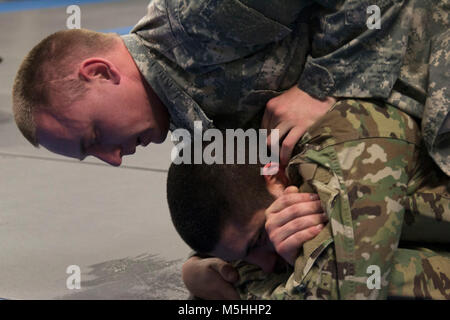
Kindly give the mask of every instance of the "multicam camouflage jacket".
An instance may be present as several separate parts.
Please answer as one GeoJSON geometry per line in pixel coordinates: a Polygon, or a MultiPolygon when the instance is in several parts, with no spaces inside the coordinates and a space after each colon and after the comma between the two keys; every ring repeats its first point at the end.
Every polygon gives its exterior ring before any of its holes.
{"type": "Polygon", "coordinates": [[[330,221],[317,237],[305,243],[296,261],[294,272],[277,275],[264,275],[251,266],[239,266],[241,278],[238,288],[244,298],[299,299],[385,299],[389,297],[450,299],[450,254],[423,250],[397,249],[400,240],[418,243],[422,246],[441,243],[448,249],[450,239],[450,179],[443,175],[423,150],[417,125],[413,119],[394,107],[387,105],[378,105],[367,101],[343,100],[336,103],[328,113],[311,127],[301,139],[286,171],[291,182],[299,187],[299,192],[317,192],[330,221]]]}
{"type": "Polygon", "coordinates": [[[450,144],[448,140],[450,134],[448,56],[450,43],[449,24],[449,0],[271,0],[154,0],[149,3],[147,15],[140,20],[129,35],[123,36],[124,41],[144,77],[168,108],[173,129],[179,127],[193,130],[194,120],[202,121],[204,130],[212,127],[225,128],[259,127],[267,100],[296,85],[318,99],[326,96],[382,99],[415,117],[422,118],[423,137],[431,155],[443,170],[450,176],[450,144]],[[368,20],[372,19],[372,13],[368,13],[368,6],[376,5],[380,10],[380,29],[368,27],[368,20]]]}
{"type": "MultiPolygon", "coordinates": [[[[297,260],[295,268],[289,269],[282,273],[268,275],[256,266],[238,261],[235,265],[240,275],[240,280],[236,285],[242,300],[319,300],[326,299],[337,300],[342,298],[337,287],[335,269],[330,263],[333,259],[334,252],[332,247],[333,243],[329,227],[323,229],[321,234],[312,241],[306,244],[297,260]]],[[[450,300],[450,291],[448,279],[450,272],[450,252],[435,252],[427,248],[416,248],[410,249],[398,248],[393,255],[391,276],[388,287],[387,299],[423,299],[450,300]]],[[[377,291],[377,285],[374,269],[370,269],[367,279],[367,290],[377,291]]]]}

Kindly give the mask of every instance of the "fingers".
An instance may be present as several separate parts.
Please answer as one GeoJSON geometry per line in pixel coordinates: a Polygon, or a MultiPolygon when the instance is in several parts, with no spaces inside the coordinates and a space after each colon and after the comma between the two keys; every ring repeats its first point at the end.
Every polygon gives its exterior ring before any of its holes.
{"type": "Polygon", "coordinates": [[[317,194],[307,193],[298,193],[298,189],[294,186],[290,186],[284,190],[283,195],[276,200],[266,211],[266,222],[265,227],[269,238],[278,254],[291,264],[298,255],[298,251],[303,244],[317,235],[323,226],[329,220],[323,212],[319,198],[317,194]]]}
{"type": "Polygon", "coordinates": [[[238,272],[236,270],[231,264],[218,258],[209,258],[211,259],[209,263],[210,268],[211,268],[219,273],[224,279],[225,280],[232,283],[236,282],[239,278],[238,272]]]}
{"type": "Polygon", "coordinates": [[[284,136],[288,134],[289,132],[293,127],[293,125],[289,122],[285,122],[274,124],[275,123],[270,124],[272,129],[268,138],[267,139],[267,144],[269,148],[272,143],[274,144],[277,143],[282,140],[284,136]]]}
{"type": "Polygon", "coordinates": [[[276,245],[275,248],[278,254],[290,264],[293,266],[298,255],[298,252],[301,246],[306,242],[314,238],[323,228],[323,224],[311,227],[293,234],[292,235],[276,245]]]}
{"type": "Polygon", "coordinates": [[[269,103],[269,101],[266,105],[266,108],[262,119],[261,126],[262,129],[266,129],[270,130],[272,128],[268,125],[272,122],[271,121],[273,114],[272,109],[267,107],[267,106],[269,103]]]}
{"type": "MultiPolygon", "coordinates": [[[[275,223],[266,225],[266,229],[268,234],[271,241],[276,247],[284,241],[293,235],[304,230],[317,225],[325,223],[327,221],[327,217],[323,214],[310,214],[310,215],[298,217],[279,225],[275,223]]],[[[304,243],[297,243],[297,249],[304,243]]]]}
{"type": "Polygon", "coordinates": [[[183,265],[182,272],[182,277],[186,287],[191,293],[193,295],[199,298],[210,300],[223,299],[239,299],[239,295],[233,286],[231,282],[238,280],[238,273],[232,266],[232,265],[218,258],[206,258],[192,257],[183,265]]]}
{"type": "MultiPolygon", "coordinates": [[[[313,215],[322,214],[323,212],[320,201],[311,201],[313,202],[298,203],[293,205],[286,208],[281,211],[274,214],[270,214],[267,218],[266,223],[266,229],[269,233],[274,230],[283,226],[299,218],[304,218],[307,222],[313,215]]],[[[300,220],[298,223],[302,222],[304,220],[300,220]]],[[[305,226],[309,227],[310,225],[305,226]]]]}
{"type": "Polygon", "coordinates": [[[239,275],[236,269],[230,264],[225,264],[220,268],[219,272],[223,278],[227,281],[231,283],[234,283],[239,280],[239,275]]]}
{"type": "Polygon", "coordinates": [[[294,204],[302,202],[308,202],[318,200],[319,198],[317,194],[307,193],[287,193],[289,194],[284,194],[275,200],[269,207],[266,211],[266,215],[271,213],[275,213],[280,211],[294,204]]]}
{"type": "Polygon", "coordinates": [[[280,101],[279,96],[269,100],[266,104],[265,110],[261,124],[261,128],[269,130],[270,134],[267,139],[267,146],[270,147],[271,143],[277,143],[291,128],[293,126],[288,123],[290,122],[283,121],[280,116],[284,113],[283,110],[284,110],[283,105],[280,101]],[[273,129],[278,129],[279,131],[278,139],[277,142],[274,136],[273,129]],[[282,126],[279,126],[281,122],[282,126]]]}
{"type": "Polygon", "coordinates": [[[212,258],[209,262],[210,268],[217,272],[217,278],[214,283],[204,284],[207,285],[214,285],[214,288],[211,288],[211,292],[208,299],[212,299],[214,300],[218,299],[227,300],[239,300],[240,298],[238,293],[232,284],[232,283],[236,282],[239,278],[238,272],[236,270],[231,264],[224,261],[218,258],[212,258]]]}
{"type": "Polygon", "coordinates": [[[283,192],[283,194],[294,193],[298,193],[298,188],[295,186],[288,186],[283,192]]]}
{"type": "Polygon", "coordinates": [[[220,298],[216,299],[219,300],[240,300],[240,297],[237,291],[231,284],[227,283],[220,288],[218,288],[220,293],[220,298]]]}
{"type": "Polygon", "coordinates": [[[280,157],[280,162],[282,166],[287,166],[292,154],[292,152],[296,144],[301,137],[305,131],[305,128],[298,126],[294,126],[289,132],[286,137],[283,141],[281,146],[280,157]]]}

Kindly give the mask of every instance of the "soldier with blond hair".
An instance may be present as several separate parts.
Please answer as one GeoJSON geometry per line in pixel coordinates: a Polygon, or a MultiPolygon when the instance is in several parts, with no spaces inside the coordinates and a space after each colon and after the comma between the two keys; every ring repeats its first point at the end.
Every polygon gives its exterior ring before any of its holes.
{"type": "Polygon", "coordinates": [[[386,101],[414,117],[421,118],[423,137],[430,155],[446,174],[450,174],[448,159],[449,106],[448,77],[439,78],[441,69],[448,69],[448,59],[441,53],[448,49],[449,9],[446,2],[432,0],[420,1],[321,1],[259,1],[250,0],[204,1],[155,0],[150,2],[147,13],[128,35],[120,36],[84,30],[69,30],[58,32],[44,39],[31,50],[18,70],[13,90],[13,109],[16,122],[23,135],[35,146],[41,145],[53,152],[80,159],[91,154],[112,165],[120,165],[122,156],[132,154],[137,146],[163,142],[170,127],[193,130],[193,121],[201,121],[204,130],[215,127],[220,129],[260,127],[279,130],[284,138],[280,154],[282,164],[287,164],[294,144],[310,125],[327,111],[338,97],[373,98],[386,101]],[[368,27],[368,6],[380,9],[380,29],[368,27]]]}

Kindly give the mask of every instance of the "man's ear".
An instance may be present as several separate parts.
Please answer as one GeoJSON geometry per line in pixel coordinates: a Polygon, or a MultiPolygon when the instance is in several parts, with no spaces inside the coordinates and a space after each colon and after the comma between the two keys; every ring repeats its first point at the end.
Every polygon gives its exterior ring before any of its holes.
{"type": "Polygon", "coordinates": [[[84,80],[88,82],[93,81],[97,79],[101,79],[105,80],[110,81],[114,84],[119,84],[121,77],[119,72],[113,64],[109,61],[105,59],[99,58],[89,58],[84,60],[81,64],[79,68],[79,76],[84,80]]]}
{"type": "Polygon", "coordinates": [[[263,167],[263,172],[265,172],[264,177],[266,184],[267,189],[270,193],[276,197],[278,197],[279,193],[283,193],[283,189],[284,190],[288,184],[288,180],[285,174],[284,170],[280,170],[280,166],[278,163],[270,162],[263,167]]]}

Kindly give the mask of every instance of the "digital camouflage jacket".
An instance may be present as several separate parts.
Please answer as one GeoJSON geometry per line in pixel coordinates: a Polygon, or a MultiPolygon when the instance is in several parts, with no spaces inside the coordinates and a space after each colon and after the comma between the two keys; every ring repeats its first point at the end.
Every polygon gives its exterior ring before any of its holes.
{"type": "Polygon", "coordinates": [[[227,0],[152,0],[145,15],[128,35],[122,37],[142,74],[167,107],[171,118],[172,129],[181,127],[192,131],[194,119],[202,121],[204,130],[212,127],[225,128],[259,127],[267,100],[296,85],[313,96],[321,99],[326,96],[381,99],[422,120],[423,137],[431,155],[445,173],[450,176],[449,109],[449,60],[448,55],[450,43],[449,20],[449,0],[227,0]],[[374,4],[380,9],[380,29],[368,27],[375,13],[367,9],[374,4]]]}

